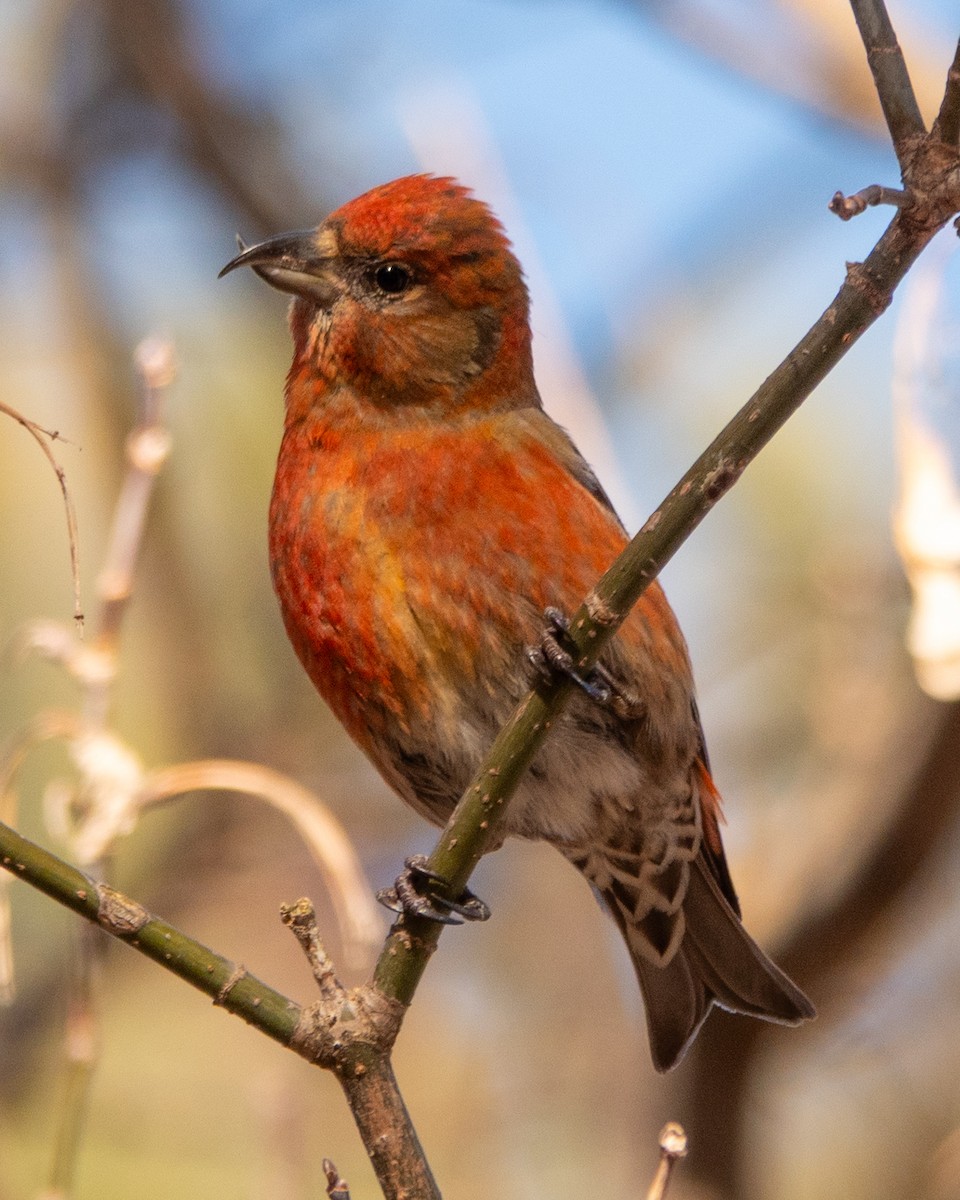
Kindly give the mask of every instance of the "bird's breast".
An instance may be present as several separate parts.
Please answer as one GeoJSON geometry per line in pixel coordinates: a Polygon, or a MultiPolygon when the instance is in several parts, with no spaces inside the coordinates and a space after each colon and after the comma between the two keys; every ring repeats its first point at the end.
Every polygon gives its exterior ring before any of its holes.
{"type": "Polygon", "coordinates": [[[515,596],[529,591],[530,564],[525,561],[510,504],[499,505],[499,529],[487,529],[478,493],[484,490],[476,471],[477,454],[462,446],[440,444],[417,433],[391,434],[355,425],[347,430],[306,421],[288,430],[281,449],[270,512],[270,558],[274,582],[290,639],[315,685],[353,736],[363,743],[382,728],[429,722],[455,736],[472,686],[491,687],[488,678],[507,665],[521,636],[515,596]]]}
{"type": "MultiPolygon", "coordinates": [[[[626,540],[616,518],[590,494],[543,443],[509,422],[491,420],[399,426],[342,417],[335,421],[319,417],[290,424],[281,448],[270,514],[270,553],[274,582],[291,642],[319,691],[354,738],[374,757],[385,736],[395,745],[427,740],[439,755],[463,757],[466,747],[487,745],[531,681],[523,650],[541,636],[543,608],[554,605],[571,614],[626,540]]],[[[682,638],[660,590],[653,587],[624,631],[631,686],[651,699],[652,721],[669,729],[690,725],[689,673],[682,638]]]]}

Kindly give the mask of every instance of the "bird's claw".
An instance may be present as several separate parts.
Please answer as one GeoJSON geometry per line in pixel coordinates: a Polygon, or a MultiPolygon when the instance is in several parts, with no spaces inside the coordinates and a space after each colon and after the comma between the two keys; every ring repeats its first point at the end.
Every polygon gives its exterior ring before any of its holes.
{"type": "Polygon", "coordinates": [[[406,859],[404,869],[396,880],[393,888],[380,889],[377,894],[377,900],[391,911],[422,917],[447,925],[457,925],[467,921],[482,921],[490,918],[490,908],[466,888],[456,900],[445,897],[434,889],[446,886],[446,879],[427,868],[425,855],[415,855],[406,859]]]}
{"type": "Polygon", "coordinates": [[[538,646],[528,649],[528,657],[540,676],[550,681],[558,674],[569,679],[592,700],[615,711],[620,716],[632,718],[642,715],[644,707],[639,699],[621,687],[602,664],[597,663],[586,674],[578,670],[573,655],[562,643],[569,640],[569,619],[557,608],[549,607],[543,612],[547,624],[538,646]]]}

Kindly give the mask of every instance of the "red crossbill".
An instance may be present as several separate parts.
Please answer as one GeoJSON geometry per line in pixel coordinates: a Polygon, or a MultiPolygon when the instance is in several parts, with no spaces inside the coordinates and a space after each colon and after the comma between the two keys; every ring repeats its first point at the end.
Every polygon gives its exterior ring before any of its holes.
{"type": "MultiPolygon", "coordinates": [[[[626,543],[626,534],[594,474],[566,433],[544,413],[533,374],[527,288],[503,229],[487,207],[453,180],[422,175],[389,182],[344,205],[313,231],[283,235],[241,252],[224,270],[250,264],[265,281],[294,296],[289,315],[295,353],[286,383],[285,426],[270,509],[270,562],[286,629],[308,675],[346,729],[402,798],[435,824],[445,823],[494,737],[531,683],[527,647],[541,643],[546,609],[571,613],[626,543]]],[[[685,641],[659,584],[650,585],[601,659],[607,704],[579,691],[521,783],[506,816],[505,834],[548,840],[598,891],[625,938],[645,1002],[653,1061],[660,1071],[679,1061],[712,1005],[792,1025],[814,1014],[807,998],[762,952],[744,930],[720,838],[720,798],[711,778],[685,641]]]]}

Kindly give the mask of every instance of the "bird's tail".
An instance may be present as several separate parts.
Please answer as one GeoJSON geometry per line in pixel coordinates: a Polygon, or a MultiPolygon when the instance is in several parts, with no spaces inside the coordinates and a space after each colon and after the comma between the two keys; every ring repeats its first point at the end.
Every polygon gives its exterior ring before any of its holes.
{"type": "MultiPolygon", "coordinates": [[[[651,962],[645,937],[631,937],[631,929],[618,920],[627,941],[645,1003],[651,1051],[656,1070],[663,1072],[679,1063],[713,1004],[734,1012],[793,1026],[816,1015],[814,1007],[797,986],[753,942],[718,886],[701,852],[691,865],[687,890],[683,903],[685,933],[675,954],[665,966],[651,962]],[[647,953],[641,953],[641,941],[647,953]]],[[[618,906],[609,904],[616,916],[618,906]]]]}

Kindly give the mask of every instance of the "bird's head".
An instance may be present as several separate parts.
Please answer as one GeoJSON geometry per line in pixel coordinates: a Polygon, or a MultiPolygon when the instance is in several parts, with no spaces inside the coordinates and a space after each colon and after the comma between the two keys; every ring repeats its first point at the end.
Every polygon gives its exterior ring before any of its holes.
{"type": "Polygon", "coordinates": [[[532,371],[527,292],[519,265],[501,226],[488,207],[452,179],[418,175],[402,178],[369,191],[335,211],[315,230],[281,235],[241,251],[220,274],[248,264],[269,284],[294,296],[290,317],[295,350],[289,389],[308,382],[318,396],[342,386],[381,409],[427,406],[447,412],[538,404],[532,371]]]}

